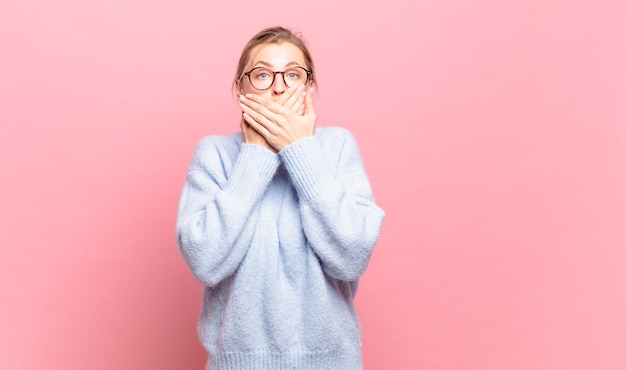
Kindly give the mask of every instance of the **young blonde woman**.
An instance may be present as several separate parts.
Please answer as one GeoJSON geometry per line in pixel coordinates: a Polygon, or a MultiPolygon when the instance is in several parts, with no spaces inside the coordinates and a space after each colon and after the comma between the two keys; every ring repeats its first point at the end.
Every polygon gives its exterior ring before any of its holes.
{"type": "Polygon", "coordinates": [[[359,278],[366,269],[385,214],[374,202],[370,186],[353,136],[343,128],[317,128],[313,100],[315,81],[314,65],[310,53],[300,38],[284,28],[275,27],[262,30],[249,41],[242,53],[234,83],[242,111],[241,132],[228,136],[208,136],[199,143],[194,153],[180,200],[177,224],[177,240],[181,253],[194,275],[204,286],[203,305],[199,325],[199,336],[209,355],[207,369],[362,369],[360,326],[353,302],[359,278]]]}

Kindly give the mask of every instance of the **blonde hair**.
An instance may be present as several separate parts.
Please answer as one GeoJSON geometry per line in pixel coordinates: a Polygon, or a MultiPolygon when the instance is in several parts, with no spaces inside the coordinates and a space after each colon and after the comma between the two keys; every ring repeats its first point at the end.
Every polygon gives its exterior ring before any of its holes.
{"type": "Polygon", "coordinates": [[[233,84],[233,90],[236,90],[237,84],[243,76],[245,71],[244,70],[250,59],[250,55],[252,51],[256,46],[264,44],[278,44],[284,42],[289,42],[301,50],[304,57],[307,69],[312,72],[309,81],[315,83],[314,64],[310,53],[303,41],[300,34],[295,34],[289,30],[279,26],[264,29],[251,38],[242,51],[239,61],[233,84]]]}

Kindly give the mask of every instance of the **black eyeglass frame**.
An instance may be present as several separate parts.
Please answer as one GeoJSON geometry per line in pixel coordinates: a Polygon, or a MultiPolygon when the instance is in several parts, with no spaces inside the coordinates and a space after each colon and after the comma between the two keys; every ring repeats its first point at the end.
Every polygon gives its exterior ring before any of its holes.
{"type": "Polygon", "coordinates": [[[305,85],[309,82],[312,72],[303,67],[297,66],[291,67],[283,71],[273,71],[266,67],[258,66],[244,73],[245,76],[247,76],[252,87],[259,91],[265,91],[271,88],[275,81],[276,74],[282,74],[284,85],[290,87],[288,83],[286,82],[285,77],[285,73],[289,70],[298,68],[303,70],[306,72],[307,76],[306,82],[304,83],[305,85]],[[260,89],[254,86],[252,82],[250,74],[257,69],[266,69],[272,72],[272,82],[268,87],[264,89],[260,89]]]}

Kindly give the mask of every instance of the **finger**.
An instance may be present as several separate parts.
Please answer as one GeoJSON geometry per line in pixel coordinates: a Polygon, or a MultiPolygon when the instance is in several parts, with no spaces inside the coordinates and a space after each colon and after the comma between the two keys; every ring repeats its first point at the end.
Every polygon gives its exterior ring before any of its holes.
{"type": "Polygon", "coordinates": [[[297,112],[299,110],[299,106],[301,105],[303,101],[304,95],[306,92],[304,91],[305,87],[304,85],[299,85],[296,90],[285,103],[286,104],[283,104],[285,107],[293,112],[297,112]]]}
{"type": "Polygon", "coordinates": [[[259,97],[253,94],[248,94],[244,95],[240,95],[239,97],[240,103],[244,104],[249,107],[256,110],[260,109],[261,104],[263,100],[259,97]]]}
{"type": "Polygon", "coordinates": [[[305,99],[304,104],[306,110],[305,114],[307,115],[311,115],[315,116],[314,106],[313,101],[313,97],[314,87],[312,86],[309,90],[307,94],[305,99]]]}
{"type": "Polygon", "coordinates": [[[292,86],[287,89],[281,96],[278,100],[278,103],[282,105],[286,105],[289,100],[296,94],[298,86],[292,86]]]}
{"type": "Polygon", "coordinates": [[[246,113],[243,113],[243,117],[245,121],[246,121],[248,125],[248,129],[254,130],[255,131],[259,134],[265,138],[267,138],[270,134],[269,130],[264,126],[258,122],[256,120],[246,113]]]}
{"type": "Polygon", "coordinates": [[[243,112],[243,115],[247,122],[255,129],[264,136],[266,136],[264,132],[270,133],[275,126],[275,124],[267,117],[263,114],[243,104],[239,104],[243,112]],[[265,131],[263,132],[261,131],[261,127],[265,131]]]}
{"type": "Polygon", "coordinates": [[[265,107],[271,103],[262,97],[254,94],[246,94],[246,96],[240,96],[240,107],[244,112],[246,107],[253,111],[257,112],[269,118],[275,118],[271,111],[265,107]]]}
{"type": "Polygon", "coordinates": [[[275,102],[255,94],[246,94],[242,101],[245,105],[267,117],[271,119],[272,121],[277,122],[277,118],[276,115],[286,115],[290,112],[284,106],[275,102]]]}
{"type": "Polygon", "coordinates": [[[250,124],[248,121],[249,120],[253,120],[248,116],[248,120],[247,121],[243,115],[242,116],[243,120],[242,118],[240,125],[241,129],[244,134],[248,134],[253,131],[257,132],[256,131],[250,124]]]}
{"type": "Polygon", "coordinates": [[[293,112],[296,112],[297,115],[303,115],[305,110],[305,101],[307,93],[304,89],[299,95],[298,99],[293,108],[292,109],[293,112]]]}

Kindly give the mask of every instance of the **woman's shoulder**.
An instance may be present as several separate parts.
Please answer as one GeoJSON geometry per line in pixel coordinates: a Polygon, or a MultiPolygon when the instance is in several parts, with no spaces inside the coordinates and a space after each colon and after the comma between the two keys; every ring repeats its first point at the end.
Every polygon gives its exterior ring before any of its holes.
{"type": "Polygon", "coordinates": [[[232,161],[237,155],[240,149],[242,141],[242,137],[241,133],[235,133],[228,135],[209,135],[202,138],[198,143],[195,148],[193,156],[192,163],[199,162],[215,161],[217,160],[222,162],[226,160],[232,161]]]}
{"type": "Polygon", "coordinates": [[[332,126],[330,127],[324,127],[316,129],[316,134],[320,141],[343,142],[347,140],[353,141],[354,138],[351,132],[347,129],[343,127],[337,126],[332,126]]]}
{"type": "Polygon", "coordinates": [[[350,148],[358,150],[358,146],[355,139],[354,135],[346,128],[338,126],[319,128],[316,129],[316,135],[319,141],[322,146],[330,149],[333,148],[339,149],[342,148],[350,148]]]}
{"type": "Polygon", "coordinates": [[[241,144],[242,140],[242,136],[240,132],[227,135],[209,135],[202,138],[197,145],[197,148],[226,148],[224,149],[233,148],[239,148],[241,144]]]}

